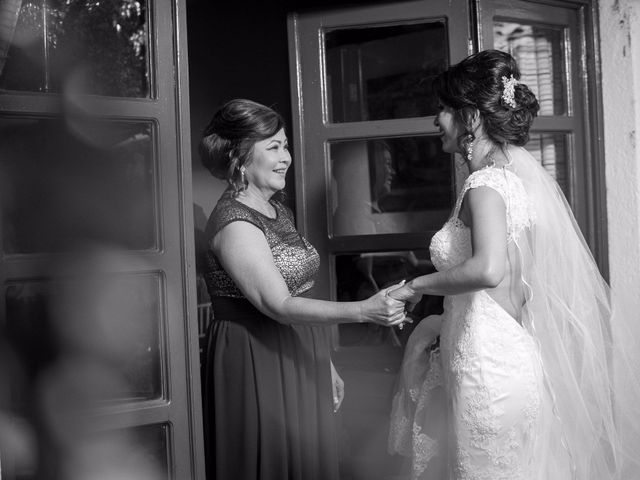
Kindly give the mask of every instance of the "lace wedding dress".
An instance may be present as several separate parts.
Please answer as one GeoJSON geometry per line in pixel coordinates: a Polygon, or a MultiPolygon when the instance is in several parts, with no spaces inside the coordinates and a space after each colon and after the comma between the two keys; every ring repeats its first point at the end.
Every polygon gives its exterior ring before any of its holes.
{"type": "Polygon", "coordinates": [[[416,326],[407,344],[391,415],[389,451],[411,457],[411,479],[428,480],[635,480],[640,479],[640,461],[634,446],[640,444],[640,328],[635,320],[612,314],[610,289],[601,276],[560,188],[524,148],[510,148],[511,162],[507,168],[485,168],[471,174],[464,183],[449,221],[434,235],[430,247],[432,261],[440,272],[459,264],[472,255],[471,230],[457,217],[465,194],[472,188],[488,187],[499,193],[506,206],[507,241],[507,279],[497,288],[445,297],[443,314],[427,317],[416,326]]]}
{"type": "MultiPolygon", "coordinates": [[[[531,478],[533,451],[542,399],[543,379],[539,354],[532,338],[512,316],[486,290],[446,297],[442,317],[430,317],[418,326],[408,346],[407,357],[412,358],[411,365],[405,360],[404,369],[413,368],[424,352],[429,352],[430,360],[422,382],[396,395],[391,440],[393,450],[410,453],[413,458],[413,478],[450,478],[469,480],[514,480],[531,478]],[[424,341],[434,335],[421,335],[420,331],[430,329],[434,334],[442,321],[439,346],[425,349],[424,341]],[[439,421],[431,410],[433,398],[447,403],[438,411],[445,416],[439,421]],[[416,405],[412,420],[398,405],[408,402],[416,405]],[[442,424],[442,419],[449,426],[436,439],[429,433],[442,424]],[[428,469],[429,463],[437,454],[438,460],[428,469]],[[408,393],[411,399],[402,398],[408,393]]],[[[457,218],[464,195],[470,188],[489,187],[499,192],[507,207],[507,227],[510,250],[514,241],[534,220],[534,213],[521,181],[507,169],[486,168],[475,172],[468,177],[458,198],[451,218],[433,238],[430,246],[432,262],[439,271],[446,270],[471,257],[470,229],[457,218]]]]}

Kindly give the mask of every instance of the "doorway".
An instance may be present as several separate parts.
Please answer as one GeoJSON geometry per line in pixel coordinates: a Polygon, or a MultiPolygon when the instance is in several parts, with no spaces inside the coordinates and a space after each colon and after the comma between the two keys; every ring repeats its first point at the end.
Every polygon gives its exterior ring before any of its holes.
{"type": "MultiPolygon", "coordinates": [[[[314,292],[316,297],[345,301],[392,281],[430,271],[427,248],[430,237],[444,219],[466,172],[458,171],[452,158],[439,152],[439,142],[433,142],[433,115],[428,98],[408,97],[416,89],[409,75],[398,75],[398,64],[384,72],[366,64],[372,53],[384,54],[389,42],[409,58],[412,38],[442,53],[439,64],[431,57],[422,59],[441,69],[479,48],[509,48],[527,60],[537,58],[530,43],[547,46],[537,57],[550,60],[544,70],[527,71],[527,83],[538,84],[543,96],[554,90],[549,109],[535,122],[530,149],[566,188],[591,247],[606,272],[606,233],[600,213],[604,204],[602,165],[597,160],[598,147],[585,132],[597,130],[597,92],[593,85],[596,70],[588,51],[591,20],[588,1],[574,0],[552,5],[526,1],[428,1],[408,2],[289,0],[268,5],[252,0],[220,5],[204,0],[189,0],[190,82],[193,150],[214,109],[230,98],[247,97],[276,108],[286,118],[295,161],[287,179],[288,203],[296,214],[298,227],[322,253],[322,270],[314,292]],[[394,101],[385,103],[380,91],[395,94],[394,101]],[[287,35],[298,35],[299,52],[287,35]],[[423,201],[427,191],[430,203],[423,201]]],[[[395,377],[402,354],[402,347],[410,330],[386,332],[342,326],[334,331],[336,363],[345,377],[347,394],[341,415],[344,480],[393,478],[402,468],[402,460],[386,456],[386,427],[395,377]]],[[[194,154],[194,202],[207,216],[224,187],[203,170],[194,154]]],[[[435,297],[422,306],[424,314],[438,311],[441,303],[435,297]]]]}

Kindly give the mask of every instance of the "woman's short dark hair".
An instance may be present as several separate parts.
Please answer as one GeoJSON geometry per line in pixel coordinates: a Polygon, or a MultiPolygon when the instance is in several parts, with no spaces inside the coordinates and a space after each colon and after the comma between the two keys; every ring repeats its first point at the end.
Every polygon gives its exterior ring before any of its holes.
{"type": "Polygon", "coordinates": [[[215,177],[226,180],[234,187],[237,192],[245,188],[241,181],[240,167],[251,163],[253,148],[256,142],[270,138],[286,126],[280,114],[268,107],[253,101],[244,99],[234,99],[229,101],[216,111],[212,119],[204,131],[199,146],[199,152],[202,163],[215,177]]]}
{"type": "Polygon", "coordinates": [[[520,80],[520,72],[516,61],[510,54],[496,50],[485,50],[472,55],[438,75],[433,82],[434,93],[442,103],[456,111],[456,118],[464,127],[466,131],[464,135],[472,134],[472,122],[476,108],[483,121],[484,130],[491,140],[500,145],[510,144],[524,146],[529,140],[529,130],[539,109],[538,101],[527,85],[518,82],[515,86],[512,104],[503,97],[504,87],[503,78],[520,80]]]}

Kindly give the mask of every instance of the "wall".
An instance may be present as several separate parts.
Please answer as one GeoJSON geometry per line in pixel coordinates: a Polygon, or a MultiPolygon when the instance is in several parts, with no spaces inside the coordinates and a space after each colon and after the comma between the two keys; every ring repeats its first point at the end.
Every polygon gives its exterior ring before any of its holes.
{"type": "Polygon", "coordinates": [[[633,0],[600,0],[599,4],[604,122],[604,130],[607,197],[610,282],[613,289],[617,314],[638,317],[640,310],[640,155],[636,144],[640,136],[640,117],[637,94],[640,90],[640,2],[633,0]]]}

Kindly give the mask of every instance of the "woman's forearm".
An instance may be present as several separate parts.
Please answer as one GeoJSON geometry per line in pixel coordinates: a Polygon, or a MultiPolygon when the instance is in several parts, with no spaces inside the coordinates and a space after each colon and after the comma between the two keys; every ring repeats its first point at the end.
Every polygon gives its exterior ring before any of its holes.
{"type": "Polygon", "coordinates": [[[472,258],[448,270],[437,272],[414,278],[407,284],[407,288],[418,294],[425,295],[453,295],[486,289],[496,287],[501,281],[504,275],[504,271],[497,268],[492,268],[483,262],[480,262],[472,258]]]}
{"type": "Polygon", "coordinates": [[[269,299],[262,303],[262,307],[256,305],[265,314],[282,323],[301,323],[315,325],[327,325],[345,323],[371,322],[387,326],[395,325],[405,319],[404,303],[386,295],[388,289],[384,289],[367,299],[359,301],[343,302],[336,302],[284,295],[277,297],[270,295],[269,299]]]}
{"type": "Polygon", "coordinates": [[[366,320],[362,301],[352,302],[336,302],[299,297],[287,296],[276,302],[271,305],[265,306],[267,310],[267,315],[282,323],[302,323],[316,325],[328,325],[344,323],[364,322],[366,320]]]}

